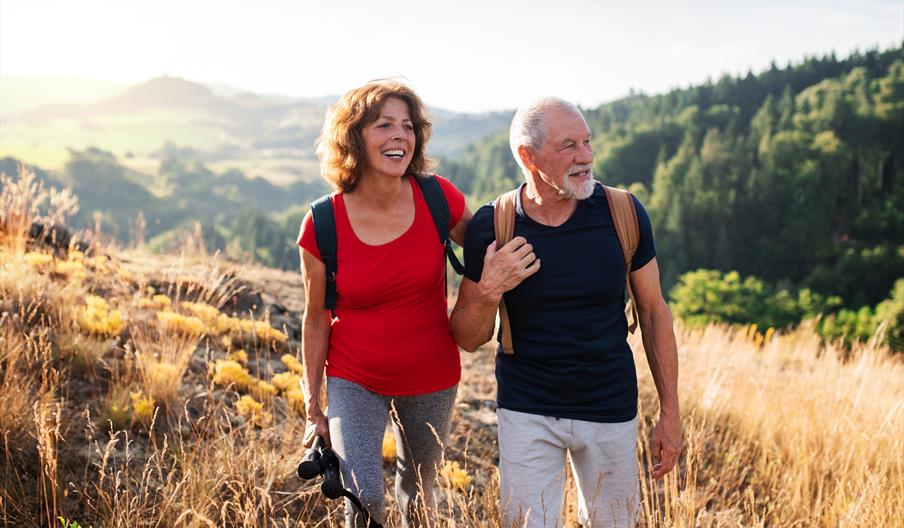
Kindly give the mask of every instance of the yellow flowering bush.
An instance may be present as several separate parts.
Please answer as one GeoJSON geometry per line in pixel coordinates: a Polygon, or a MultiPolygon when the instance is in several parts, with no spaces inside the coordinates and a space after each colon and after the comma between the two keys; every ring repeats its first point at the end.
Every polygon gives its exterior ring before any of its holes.
{"type": "Polygon", "coordinates": [[[384,435],[382,443],[382,458],[384,462],[394,462],[397,457],[397,448],[395,438],[393,433],[387,430],[384,435]]]}
{"type": "Polygon", "coordinates": [[[229,317],[222,313],[215,307],[205,303],[184,301],[180,303],[180,307],[202,320],[207,326],[210,334],[222,334],[228,331],[234,326],[229,317]]]}
{"type": "Polygon", "coordinates": [[[296,387],[285,392],[285,397],[290,407],[302,417],[306,416],[304,395],[302,390],[296,387]]]}
{"type": "Polygon", "coordinates": [[[133,416],[136,421],[149,425],[153,418],[155,409],[155,400],[151,397],[147,397],[140,392],[131,392],[130,395],[133,411],[133,416]]]}
{"type": "MultiPolygon", "coordinates": [[[[159,294],[155,294],[150,299],[146,298],[139,299],[139,307],[144,308],[148,308],[160,310],[168,310],[171,306],[171,299],[165,295],[159,294]]],[[[149,288],[149,292],[153,292],[153,288],[149,288]]]]}
{"type": "Polygon", "coordinates": [[[440,472],[441,481],[444,486],[452,489],[465,490],[472,484],[472,478],[460,465],[457,461],[446,461],[440,472]]]}
{"type": "Polygon", "coordinates": [[[166,329],[180,334],[192,336],[199,336],[205,333],[206,327],[202,320],[193,316],[187,316],[171,311],[161,311],[156,314],[158,320],[166,329]]]}
{"type": "Polygon", "coordinates": [[[85,307],[80,308],[76,315],[76,319],[80,327],[89,334],[106,336],[111,337],[119,335],[125,325],[125,322],[119,310],[111,310],[105,299],[92,295],[88,295],[85,300],[85,307]]]}
{"type": "Polygon", "coordinates": [[[272,415],[263,409],[263,405],[252,397],[248,395],[244,395],[234,404],[239,415],[258,427],[266,427],[272,422],[272,415]]]}
{"type": "Polygon", "coordinates": [[[256,380],[256,383],[249,390],[261,400],[269,400],[277,394],[277,389],[271,384],[262,380],[256,380]]]}
{"type": "Polygon", "coordinates": [[[274,328],[267,321],[256,321],[247,319],[238,320],[238,327],[236,330],[234,322],[231,331],[234,333],[239,333],[245,335],[254,335],[259,340],[266,343],[285,343],[288,339],[286,334],[274,328]]]}
{"type": "Polygon", "coordinates": [[[300,376],[304,375],[304,369],[302,363],[297,360],[293,355],[289,354],[283,354],[280,359],[283,364],[292,372],[300,376]]]}
{"type": "Polygon", "coordinates": [[[214,373],[213,380],[215,384],[223,386],[233,385],[237,388],[244,389],[248,389],[256,385],[256,381],[244,367],[236,361],[230,360],[215,360],[213,368],[214,373]]]}
{"type": "Polygon", "coordinates": [[[240,349],[235,351],[231,352],[227,355],[227,359],[231,360],[244,365],[247,364],[248,358],[247,351],[240,349]]]}
{"type": "Polygon", "coordinates": [[[284,372],[276,374],[272,377],[271,382],[276,388],[283,392],[287,392],[293,389],[298,389],[300,386],[300,376],[292,372],[284,372]]]}
{"type": "Polygon", "coordinates": [[[54,260],[52,254],[41,252],[29,252],[24,255],[24,258],[27,264],[35,268],[46,268],[50,266],[54,260]]]}
{"type": "Polygon", "coordinates": [[[72,281],[73,280],[83,281],[88,278],[88,274],[81,260],[61,260],[56,263],[53,272],[63,276],[68,280],[72,281]]]}

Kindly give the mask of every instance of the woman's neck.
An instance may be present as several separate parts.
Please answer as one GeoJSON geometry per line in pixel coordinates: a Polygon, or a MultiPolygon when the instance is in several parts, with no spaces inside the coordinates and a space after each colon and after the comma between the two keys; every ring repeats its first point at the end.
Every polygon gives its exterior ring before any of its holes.
{"type": "Polygon", "coordinates": [[[377,209],[390,209],[394,206],[405,191],[405,185],[407,182],[407,176],[397,177],[390,177],[383,175],[376,175],[364,173],[361,177],[358,184],[354,190],[347,194],[366,202],[368,206],[377,209]]]}

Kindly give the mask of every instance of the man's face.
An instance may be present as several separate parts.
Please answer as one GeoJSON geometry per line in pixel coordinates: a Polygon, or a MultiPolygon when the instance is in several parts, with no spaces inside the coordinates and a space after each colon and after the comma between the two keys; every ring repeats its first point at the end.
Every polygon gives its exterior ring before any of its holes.
{"type": "Polygon", "coordinates": [[[541,147],[533,152],[533,161],[543,181],[557,191],[560,196],[582,200],[590,197],[595,185],[591,171],[593,156],[590,144],[591,136],[590,130],[581,114],[567,108],[551,107],[545,111],[544,118],[547,130],[547,135],[541,147]]]}

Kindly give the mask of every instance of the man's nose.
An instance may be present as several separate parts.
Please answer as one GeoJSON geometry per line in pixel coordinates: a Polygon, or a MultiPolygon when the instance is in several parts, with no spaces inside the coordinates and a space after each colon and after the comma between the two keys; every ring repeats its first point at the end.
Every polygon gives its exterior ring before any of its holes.
{"type": "Polygon", "coordinates": [[[581,144],[577,151],[576,156],[576,162],[584,164],[592,163],[593,159],[593,154],[592,149],[589,143],[581,143],[581,144]]]}

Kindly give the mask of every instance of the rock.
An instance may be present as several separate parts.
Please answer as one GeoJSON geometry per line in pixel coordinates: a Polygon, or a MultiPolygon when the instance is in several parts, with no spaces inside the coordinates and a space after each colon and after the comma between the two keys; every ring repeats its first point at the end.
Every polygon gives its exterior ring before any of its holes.
{"type": "MultiPolygon", "coordinates": [[[[63,255],[67,253],[72,243],[72,235],[67,227],[60,225],[54,225],[48,226],[40,222],[33,222],[30,227],[29,232],[29,238],[33,243],[51,248],[57,255],[63,255]]],[[[86,242],[75,242],[74,248],[85,253],[89,247],[86,242]]]]}

